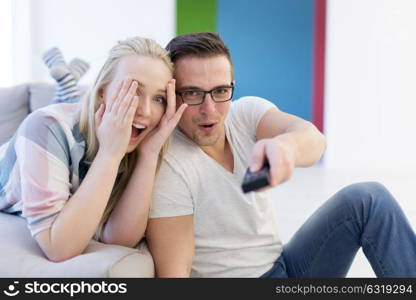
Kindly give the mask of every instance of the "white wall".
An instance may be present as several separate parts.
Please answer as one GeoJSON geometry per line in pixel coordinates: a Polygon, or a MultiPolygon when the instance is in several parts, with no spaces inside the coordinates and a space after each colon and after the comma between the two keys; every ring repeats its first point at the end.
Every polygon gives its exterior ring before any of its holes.
{"type": "Polygon", "coordinates": [[[163,46],[175,35],[176,14],[175,9],[175,0],[71,0],[13,0],[13,13],[15,29],[13,45],[15,75],[13,84],[30,81],[51,81],[41,58],[43,52],[51,47],[56,46],[61,49],[67,61],[77,56],[87,60],[91,64],[91,68],[81,83],[92,83],[105,59],[110,48],[119,40],[138,35],[153,38],[163,46]]]}
{"type": "Polygon", "coordinates": [[[325,131],[328,141],[328,147],[324,165],[330,168],[344,167],[349,168],[359,167],[372,168],[412,168],[416,170],[416,23],[416,0],[328,0],[327,33],[326,85],[325,96],[325,131]]]}
{"type": "MultiPolygon", "coordinates": [[[[325,133],[328,139],[328,147],[325,159],[325,166],[332,168],[347,167],[390,168],[411,167],[416,169],[416,140],[414,132],[416,128],[416,75],[416,0],[328,0],[325,108],[325,133]]],[[[13,84],[30,81],[52,81],[41,59],[42,53],[51,46],[59,46],[68,60],[78,55],[90,62],[92,67],[81,83],[91,83],[111,47],[117,40],[136,35],[152,37],[164,46],[175,34],[175,0],[70,0],[12,0],[13,20],[13,73],[13,84]]]]}
{"type": "Polygon", "coordinates": [[[11,0],[0,0],[0,86],[8,86],[12,84],[13,71],[12,66],[12,59],[11,61],[12,53],[12,29],[11,6],[11,0]]]}

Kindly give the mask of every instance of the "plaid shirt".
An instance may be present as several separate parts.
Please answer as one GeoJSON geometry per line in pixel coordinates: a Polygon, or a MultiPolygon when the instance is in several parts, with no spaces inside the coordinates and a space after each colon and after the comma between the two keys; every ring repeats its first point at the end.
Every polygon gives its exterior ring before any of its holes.
{"type": "Polygon", "coordinates": [[[51,227],[52,223],[66,203],[79,186],[88,169],[89,165],[83,159],[85,152],[85,141],[79,130],[79,123],[81,106],[78,102],[71,104],[56,104],[47,106],[32,113],[24,120],[11,140],[0,147],[0,210],[20,215],[27,219],[28,226],[33,236],[41,231],[51,227]]]}

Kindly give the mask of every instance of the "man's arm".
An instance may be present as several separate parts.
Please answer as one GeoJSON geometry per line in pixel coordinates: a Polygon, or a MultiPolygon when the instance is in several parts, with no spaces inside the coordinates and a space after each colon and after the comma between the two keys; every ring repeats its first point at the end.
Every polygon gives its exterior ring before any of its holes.
{"type": "Polygon", "coordinates": [[[258,170],[262,165],[266,156],[270,164],[271,186],[275,186],[289,179],[293,171],[294,167],[304,167],[312,165],[320,159],[326,147],[326,141],[323,135],[312,123],[290,114],[281,111],[275,107],[271,107],[263,116],[258,124],[256,132],[257,142],[254,147],[250,166],[253,171],[258,170]]]}
{"type": "Polygon", "coordinates": [[[149,219],[146,232],[146,238],[155,263],[156,273],[156,277],[189,277],[190,275],[194,252],[194,240],[193,219],[193,215],[186,215],[184,216],[159,218],[149,219]]]}

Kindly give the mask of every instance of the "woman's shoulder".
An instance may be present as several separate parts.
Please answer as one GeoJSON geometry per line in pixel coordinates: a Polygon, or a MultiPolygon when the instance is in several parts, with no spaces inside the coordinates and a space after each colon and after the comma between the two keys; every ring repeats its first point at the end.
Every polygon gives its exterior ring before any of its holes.
{"type": "Polygon", "coordinates": [[[29,122],[42,123],[48,120],[54,120],[57,122],[70,125],[79,122],[80,112],[80,103],[60,103],[58,104],[52,104],[36,110],[30,114],[28,116],[24,121],[29,122]]]}
{"type": "Polygon", "coordinates": [[[77,143],[83,142],[77,138],[78,134],[79,116],[80,112],[79,105],[73,104],[55,104],[39,109],[31,113],[21,124],[17,132],[17,140],[29,140],[34,143],[43,148],[49,148],[53,145],[58,145],[65,148],[70,149],[77,143]]]}
{"type": "Polygon", "coordinates": [[[32,130],[33,129],[38,130],[43,128],[48,129],[55,127],[65,128],[66,130],[70,130],[79,123],[80,115],[80,105],[77,103],[71,103],[69,104],[54,104],[46,106],[35,111],[28,115],[19,128],[18,134],[22,131],[32,130]]]}

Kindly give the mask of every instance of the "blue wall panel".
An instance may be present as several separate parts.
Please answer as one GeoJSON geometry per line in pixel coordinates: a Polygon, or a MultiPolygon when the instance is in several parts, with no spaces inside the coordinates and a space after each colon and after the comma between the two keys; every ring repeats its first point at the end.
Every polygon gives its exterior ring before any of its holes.
{"type": "Polygon", "coordinates": [[[313,19],[314,0],[218,0],[217,25],[217,30],[230,49],[234,64],[236,85],[235,99],[242,96],[253,95],[264,97],[275,103],[282,110],[299,116],[307,120],[311,120],[312,99],[313,19]]]}

